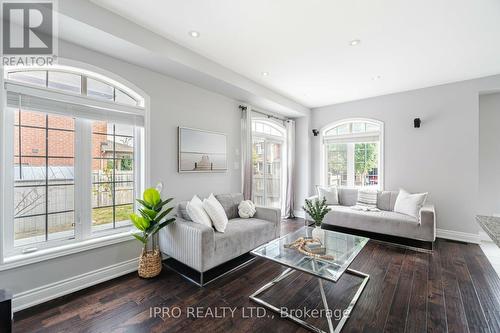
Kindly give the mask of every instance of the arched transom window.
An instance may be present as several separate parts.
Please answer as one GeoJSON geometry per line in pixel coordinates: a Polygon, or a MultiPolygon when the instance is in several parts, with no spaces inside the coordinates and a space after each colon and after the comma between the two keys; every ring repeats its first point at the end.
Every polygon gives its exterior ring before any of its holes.
{"type": "Polygon", "coordinates": [[[324,154],[324,181],[325,185],[356,187],[365,187],[380,188],[382,184],[381,180],[382,176],[382,149],[383,125],[381,122],[373,120],[359,120],[344,120],[333,124],[325,128],[322,133],[324,154]]]}
{"type": "Polygon", "coordinates": [[[74,68],[61,66],[60,68],[55,67],[48,70],[44,68],[19,68],[7,69],[5,73],[6,79],[11,81],[38,87],[48,88],[52,90],[81,95],[96,99],[114,102],[118,104],[128,105],[141,107],[144,106],[144,99],[136,93],[124,86],[105,77],[74,68]]]}
{"type": "Polygon", "coordinates": [[[252,132],[257,135],[263,135],[261,134],[277,137],[281,137],[282,139],[285,135],[284,131],[285,132],[283,127],[266,120],[253,120],[252,123],[252,132]]]}

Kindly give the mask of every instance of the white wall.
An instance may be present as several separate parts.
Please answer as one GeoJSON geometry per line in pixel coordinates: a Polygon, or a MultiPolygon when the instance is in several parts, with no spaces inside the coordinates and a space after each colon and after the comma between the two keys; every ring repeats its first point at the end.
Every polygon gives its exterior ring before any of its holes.
{"type": "MultiPolygon", "coordinates": [[[[413,192],[429,191],[429,202],[436,204],[438,228],[461,232],[477,234],[479,229],[473,217],[479,212],[477,206],[479,171],[479,92],[500,89],[500,75],[484,78],[400,93],[319,108],[312,111],[312,128],[320,128],[338,120],[354,117],[363,117],[376,119],[385,122],[385,189],[397,189],[401,187],[413,192]],[[422,125],[420,129],[413,128],[413,120],[416,116],[422,118],[422,125]]],[[[320,183],[319,172],[320,136],[312,139],[312,185],[320,183]]]]}
{"type": "Polygon", "coordinates": [[[500,214],[500,93],[490,94],[480,96],[479,101],[479,108],[480,112],[479,117],[480,122],[479,153],[479,213],[486,215],[500,214]]]}
{"type": "MultiPolygon", "coordinates": [[[[88,63],[114,73],[133,83],[148,94],[151,100],[151,163],[150,168],[151,186],[162,180],[164,196],[173,196],[177,201],[191,198],[194,193],[205,196],[210,193],[239,192],[241,185],[239,165],[240,158],[234,151],[240,147],[240,113],[237,101],[225,97],[168,77],[71,44],[61,43],[59,56],[88,63]],[[223,173],[185,174],[177,174],[177,126],[186,126],[228,133],[228,171],[223,173]]],[[[0,286],[18,294],[53,283],[78,276],[137,258],[140,250],[136,240],[126,242],[8,270],[0,271],[0,286]]]]}

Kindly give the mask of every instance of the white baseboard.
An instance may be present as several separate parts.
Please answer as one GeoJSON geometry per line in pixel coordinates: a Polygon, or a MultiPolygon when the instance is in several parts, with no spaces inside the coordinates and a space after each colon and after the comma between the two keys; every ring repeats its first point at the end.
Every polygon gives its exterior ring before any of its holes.
{"type": "Polygon", "coordinates": [[[137,270],[138,264],[138,258],[129,260],[79,275],[63,280],[52,283],[26,291],[14,295],[12,307],[13,312],[19,311],[36,305],[77,291],[97,284],[126,274],[137,270]]]}
{"type": "Polygon", "coordinates": [[[467,233],[450,230],[442,229],[437,229],[436,232],[436,237],[441,238],[453,240],[469,243],[479,244],[481,242],[481,238],[479,234],[467,233]]]}

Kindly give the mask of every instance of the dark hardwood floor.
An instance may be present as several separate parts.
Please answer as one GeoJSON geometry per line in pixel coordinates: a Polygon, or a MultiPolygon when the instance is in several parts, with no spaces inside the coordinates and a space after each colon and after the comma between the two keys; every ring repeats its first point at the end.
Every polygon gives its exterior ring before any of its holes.
{"type": "MultiPolygon", "coordinates": [[[[14,332],[262,332],[306,332],[303,328],[268,311],[262,319],[254,316],[263,314],[261,309],[250,318],[250,308],[258,306],[249,300],[249,295],[285,269],[279,265],[259,259],[201,289],[165,268],[158,278],[151,280],[142,280],[134,273],[118,278],[15,314],[14,332]],[[233,315],[228,310],[225,318],[193,318],[187,315],[188,307],[202,307],[204,315],[210,309],[236,309],[233,315]],[[150,307],[163,307],[182,312],[179,318],[173,318],[179,314],[171,312],[169,317],[150,317],[150,307]]],[[[433,254],[420,253],[376,242],[370,241],[352,264],[351,268],[369,274],[370,279],[365,289],[344,328],[343,332],[500,332],[500,280],[479,246],[438,239],[433,254]]],[[[295,273],[260,297],[290,308],[301,309],[305,307],[322,309],[317,279],[301,273],[295,273]]],[[[325,282],[324,286],[331,310],[345,308],[360,282],[360,278],[344,275],[337,284],[325,282]]],[[[303,226],[303,220],[286,220],[282,224],[282,235],[303,226]]],[[[308,318],[310,322],[326,330],[326,318],[308,318]]]]}

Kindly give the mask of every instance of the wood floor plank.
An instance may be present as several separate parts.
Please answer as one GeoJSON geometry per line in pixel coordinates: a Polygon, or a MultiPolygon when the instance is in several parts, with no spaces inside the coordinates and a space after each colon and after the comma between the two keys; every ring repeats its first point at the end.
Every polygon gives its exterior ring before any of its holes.
{"type": "Polygon", "coordinates": [[[494,277],[495,272],[490,262],[489,262],[480,248],[471,244],[466,247],[462,252],[466,261],[467,266],[477,293],[478,298],[481,304],[489,326],[492,332],[500,332],[500,286],[499,279],[491,278],[494,277]]]}
{"type": "Polygon", "coordinates": [[[466,313],[469,330],[473,332],[490,332],[489,326],[486,319],[481,303],[478,298],[477,293],[462,252],[464,247],[463,245],[449,242],[447,245],[453,258],[453,264],[458,283],[462,301],[465,312],[466,313]]]}
{"type": "Polygon", "coordinates": [[[465,310],[463,304],[454,264],[453,265],[454,258],[449,241],[443,241],[438,244],[439,254],[441,256],[442,270],[442,277],[445,300],[447,325],[449,332],[469,332],[469,327],[465,310]]]}
{"type": "MultiPolygon", "coordinates": [[[[428,256],[429,263],[428,286],[427,297],[428,297],[427,320],[427,331],[430,333],[439,333],[448,331],[446,313],[442,275],[441,257],[440,256],[437,247],[434,252],[428,256]]],[[[440,246],[437,243],[435,247],[440,246]]]]}
{"type": "MultiPolygon", "coordinates": [[[[247,297],[284,270],[283,266],[259,258],[251,264],[202,288],[188,282],[177,274],[165,268],[157,279],[146,280],[138,278],[135,272],[15,314],[14,332],[235,332],[307,332],[304,328],[269,311],[261,318],[242,316],[248,308],[258,306],[247,297]],[[214,318],[186,318],[186,307],[200,307],[204,309],[224,306],[235,309],[234,317],[214,318]],[[183,312],[181,318],[168,318],[150,317],[150,307],[179,307],[183,312]]],[[[473,332],[500,332],[500,279],[478,245],[460,243],[437,239],[434,254],[424,254],[370,241],[352,263],[350,268],[369,274],[370,279],[342,332],[473,332]]],[[[285,293],[277,290],[270,294],[291,308],[323,308],[316,278],[300,273],[285,285],[285,293]]],[[[337,284],[328,282],[323,285],[331,308],[343,307],[357,287],[355,279],[342,279],[337,284]]],[[[303,226],[303,219],[283,221],[281,228],[285,234],[303,226]]],[[[325,329],[327,321],[321,318],[311,321],[325,329]]]]}
{"type": "Polygon", "coordinates": [[[414,276],[408,310],[405,332],[409,333],[426,332],[427,328],[427,319],[428,293],[427,295],[428,287],[428,274],[429,270],[428,263],[428,258],[429,254],[423,253],[418,253],[415,256],[414,266],[415,264],[414,276]]]}
{"type": "Polygon", "coordinates": [[[384,332],[403,332],[405,331],[409,305],[414,276],[414,263],[416,254],[412,251],[406,250],[399,279],[391,306],[384,328],[384,332]]]}

